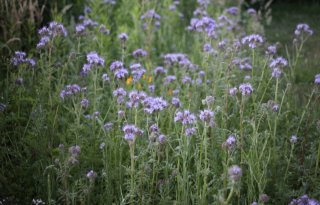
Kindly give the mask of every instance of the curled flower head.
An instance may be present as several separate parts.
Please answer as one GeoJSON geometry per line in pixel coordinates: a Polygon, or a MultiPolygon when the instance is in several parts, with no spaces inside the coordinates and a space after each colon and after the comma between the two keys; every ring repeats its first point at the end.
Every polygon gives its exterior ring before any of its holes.
{"type": "Polygon", "coordinates": [[[229,151],[235,150],[234,149],[236,145],[236,139],[234,135],[230,135],[227,139],[222,145],[222,147],[228,150],[229,151]]]}
{"type": "Polygon", "coordinates": [[[229,179],[233,181],[239,181],[242,175],[242,169],[237,165],[232,165],[234,166],[230,167],[228,171],[229,179]]]}
{"type": "Polygon", "coordinates": [[[124,67],[124,66],[123,62],[119,61],[115,61],[111,63],[110,67],[110,71],[115,72],[115,71],[120,69],[124,67]]]}
{"type": "Polygon", "coordinates": [[[309,36],[313,35],[313,31],[308,24],[302,23],[300,25],[299,23],[296,27],[296,31],[295,29],[294,34],[297,36],[305,35],[309,36]]]}
{"type": "Polygon", "coordinates": [[[118,104],[123,103],[127,93],[123,88],[119,88],[113,91],[113,96],[116,97],[117,97],[117,102],[118,104]]]}
{"type": "Polygon", "coordinates": [[[174,118],[175,123],[176,122],[180,122],[184,125],[190,125],[195,124],[196,120],[196,116],[193,114],[188,110],[183,110],[185,111],[180,112],[182,111],[177,112],[174,118]]]}
{"type": "Polygon", "coordinates": [[[282,57],[277,57],[276,59],[272,59],[270,65],[269,64],[270,68],[282,68],[288,66],[288,61],[282,57]]]}
{"type": "Polygon", "coordinates": [[[272,77],[275,78],[280,78],[282,74],[282,71],[278,68],[274,68],[272,71],[272,77]]]}
{"type": "Polygon", "coordinates": [[[188,137],[190,137],[196,134],[196,128],[194,127],[190,128],[186,128],[185,131],[185,135],[188,137]]]}
{"type": "Polygon", "coordinates": [[[239,10],[238,9],[237,7],[231,7],[227,9],[227,13],[234,16],[238,15],[239,10]]]}
{"type": "Polygon", "coordinates": [[[120,42],[125,43],[128,39],[128,35],[126,33],[122,33],[118,35],[118,38],[122,41],[120,42]]]}
{"type": "Polygon", "coordinates": [[[171,104],[176,107],[178,108],[181,107],[181,103],[179,99],[180,98],[174,97],[173,97],[171,101],[171,104]]]}
{"type": "Polygon", "coordinates": [[[167,101],[166,101],[160,97],[147,97],[142,103],[144,107],[144,111],[149,114],[151,114],[158,111],[161,111],[167,107],[168,105],[167,101]]]}
{"type": "Polygon", "coordinates": [[[253,49],[257,47],[259,45],[263,43],[264,41],[261,35],[257,34],[253,34],[246,36],[242,38],[241,43],[245,45],[247,45],[251,48],[253,49]]]}
{"type": "Polygon", "coordinates": [[[253,90],[253,89],[250,83],[244,83],[246,84],[241,84],[239,87],[239,89],[241,92],[243,96],[250,95],[252,94],[253,90]]]}
{"type": "Polygon", "coordinates": [[[73,156],[76,157],[81,153],[81,149],[80,146],[76,145],[75,146],[71,146],[69,149],[69,153],[73,156]]]}
{"type": "Polygon", "coordinates": [[[86,175],[87,178],[91,181],[92,181],[97,177],[97,173],[92,170],[90,170],[86,175]]]}
{"type": "Polygon", "coordinates": [[[137,128],[135,125],[131,124],[128,124],[123,127],[123,131],[125,135],[124,134],[124,139],[128,141],[134,141],[137,136],[141,136],[143,133],[143,131],[137,128]]]}
{"type": "Polygon", "coordinates": [[[92,65],[97,65],[104,66],[104,62],[105,62],[103,58],[100,57],[97,53],[93,51],[93,52],[88,53],[87,56],[87,62],[92,65]]]}
{"type": "Polygon", "coordinates": [[[113,123],[112,122],[108,122],[106,123],[105,123],[103,127],[105,131],[110,131],[112,129],[113,125],[113,123]]]}
{"type": "Polygon", "coordinates": [[[87,109],[89,105],[89,100],[85,98],[81,100],[81,104],[82,108],[87,109]]]}
{"type": "Polygon", "coordinates": [[[231,88],[229,89],[229,93],[231,96],[235,96],[237,94],[238,90],[236,87],[231,88]]]}
{"type": "Polygon", "coordinates": [[[200,120],[209,124],[210,125],[215,123],[213,123],[214,117],[214,112],[210,110],[206,109],[202,111],[201,110],[199,116],[200,120]]]}
{"type": "Polygon", "coordinates": [[[303,195],[296,199],[294,199],[288,204],[291,205],[319,205],[320,203],[320,202],[314,199],[308,197],[308,195],[303,195]]]}
{"type": "Polygon", "coordinates": [[[296,135],[292,135],[290,139],[290,143],[293,144],[297,143],[298,139],[296,135]]]}
{"type": "Polygon", "coordinates": [[[138,107],[140,102],[141,102],[147,97],[146,93],[142,91],[140,92],[139,92],[135,90],[134,90],[129,93],[129,101],[127,102],[127,106],[130,108],[135,107],[133,108],[137,108],[138,107]]]}
{"type": "Polygon", "coordinates": [[[147,51],[144,50],[140,48],[134,51],[133,52],[132,54],[134,58],[139,58],[147,56],[147,51]]]}

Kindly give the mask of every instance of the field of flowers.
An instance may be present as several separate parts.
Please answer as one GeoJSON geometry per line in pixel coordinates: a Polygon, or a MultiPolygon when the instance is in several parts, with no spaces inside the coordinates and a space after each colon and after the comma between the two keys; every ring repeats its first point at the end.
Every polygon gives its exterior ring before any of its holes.
{"type": "Polygon", "coordinates": [[[63,13],[57,13],[49,24],[37,29],[38,43],[27,53],[23,50],[16,51],[7,61],[5,76],[0,84],[0,130],[1,136],[0,147],[0,204],[74,205],[79,204],[175,204],[260,205],[264,204],[319,205],[320,193],[320,72],[314,73],[314,78],[308,80],[307,92],[303,93],[301,105],[296,102],[295,82],[297,72],[303,70],[299,63],[303,58],[304,43],[316,32],[303,22],[292,28],[292,46],[286,47],[267,40],[260,20],[262,15],[258,8],[253,9],[241,1],[228,3],[224,1],[134,0],[90,0],[82,15],[65,23],[63,13]],[[189,18],[183,9],[186,2],[192,2],[197,6],[189,18]],[[279,50],[287,55],[281,57],[279,50]]]}

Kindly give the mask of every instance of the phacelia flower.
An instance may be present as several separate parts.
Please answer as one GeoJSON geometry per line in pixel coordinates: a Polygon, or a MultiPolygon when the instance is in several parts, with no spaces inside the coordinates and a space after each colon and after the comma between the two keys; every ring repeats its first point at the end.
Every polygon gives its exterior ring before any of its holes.
{"type": "Polygon", "coordinates": [[[176,107],[178,108],[181,107],[181,103],[179,99],[180,98],[174,97],[173,97],[171,101],[171,104],[176,107]]]}
{"type": "Polygon", "coordinates": [[[16,51],[14,56],[12,57],[11,62],[12,65],[17,66],[21,64],[26,64],[32,67],[36,66],[35,65],[35,63],[34,59],[28,58],[26,58],[26,53],[21,51],[16,51]]]}
{"type": "Polygon", "coordinates": [[[282,57],[277,57],[276,59],[272,59],[270,65],[269,64],[270,68],[282,68],[287,66],[288,65],[288,61],[282,57]]]}
{"type": "Polygon", "coordinates": [[[180,122],[184,125],[191,125],[195,123],[196,121],[196,116],[193,114],[188,110],[183,110],[185,111],[181,111],[177,112],[174,118],[175,123],[176,122],[180,122]]]}
{"type": "Polygon", "coordinates": [[[143,135],[143,131],[139,129],[134,125],[130,124],[128,124],[123,127],[123,131],[125,135],[124,134],[124,139],[128,141],[134,141],[136,137],[141,135],[142,133],[143,135]]]}
{"type": "Polygon", "coordinates": [[[231,96],[235,96],[237,94],[238,90],[236,87],[231,88],[229,89],[229,93],[231,96]]]}
{"type": "Polygon", "coordinates": [[[272,71],[272,77],[275,78],[280,78],[282,74],[282,71],[278,68],[274,68],[272,71]]]}
{"type": "Polygon", "coordinates": [[[235,150],[234,149],[236,145],[236,140],[235,136],[231,135],[227,138],[227,139],[222,145],[222,147],[228,150],[229,151],[235,150]]]}
{"type": "Polygon", "coordinates": [[[142,91],[140,92],[139,92],[135,90],[134,90],[130,92],[128,96],[129,96],[129,101],[127,102],[127,106],[130,108],[136,108],[138,107],[140,102],[141,102],[147,97],[146,93],[142,91]]]}
{"type": "Polygon", "coordinates": [[[232,165],[234,166],[230,167],[228,171],[229,179],[233,181],[239,181],[242,175],[242,169],[237,165],[232,165]]]}
{"type": "Polygon", "coordinates": [[[149,114],[151,114],[158,111],[161,111],[167,107],[168,105],[167,101],[166,101],[160,97],[147,97],[142,103],[144,107],[144,111],[149,114]]]}
{"type": "Polygon", "coordinates": [[[227,13],[231,15],[236,16],[238,13],[239,12],[237,7],[231,7],[227,9],[227,13]]]}
{"type": "Polygon", "coordinates": [[[125,43],[128,39],[128,35],[126,33],[122,33],[118,35],[118,38],[122,41],[120,42],[125,43]]]}
{"type": "Polygon", "coordinates": [[[201,110],[199,116],[200,120],[209,124],[209,126],[213,126],[214,124],[214,112],[210,110],[206,109],[202,111],[201,110]]]}
{"type": "Polygon", "coordinates": [[[308,195],[303,195],[296,199],[294,199],[288,204],[291,205],[320,205],[320,202],[315,199],[309,198],[308,195]]]}
{"type": "Polygon", "coordinates": [[[293,144],[297,143],[298,139],[296,135],[292,135],[290,139],[290,143],[293,144]]]}
{"type": "Polygon", "coordinates": [[[296,36],[300,36],[304,34],[309,36],[313,35],[313,31],[308,24],[302,23],[300,25],[299,23],[296,27],[296,31],[295,29],[294,33],[296,36]]]}
{"type": "Polygon", "coordinates": [[[268,202],[270,198],[267,194],[260,194],[259,196],[259,200],[264,203],[268,202]]]}
{"type": "Polygon", "coordinates": [[[133,52],[132,54],[134,58],[139,58],[147,56],[147,51],[144,50],[140,48],[134,51],[133,52]]]}
{"type": "Polygon", "coordinates": [[[90,170],[86,175],[87,178],[91,181],[93,181],[97,176],[96,172],[95,172],[92,170],[90,170]]]}
{"type": "Polygon", "coordinates": [[[258,34],[252,34],[247,36],[246,36],[242,38],[241,43],[245,45],[247,45],[251,48],[253,49],[256,48],[256,47],[264,42],[263,37],[258,34]]]}
{"type": "Polygon", "coordinates": [[[112,129],[113,125],[113,123],[112,122],[108,122],[106,123],[105,123],[103,127],[105,131],[110,131],[112,129]]]}
{"type": "Polygon", "coordinates": [[[109,81],[110,79],[107,73],[104,73],[102,76],[103,81],[109,81]]]}
{"type": "Polygon", "coordinates": [[[89,105],[89,100],[85,98],[81,100],[81,107],[85,109],[87,109],[89,105]]]}
{"type": "Polygon", "coordinates": [[[89,64],[96,65],[104,66],[104,62],[105,62],[103,58],[102,58],[95,52],[91,52],[87,54],[87,61],[89,64]]]}
{"type": "Polygon", "coordinates": [[[120,104],[124,102],[125,98],[125,97],[127,93],[123,88],[119,88],[113,91],[113,96],[116,97],[117,97],[117,103],[120,104]]]}
{"type": "Polygon", "coordinates": [[[196,128],[194,127],[190,128],[186,128],[185,131],[185,135],[188,137],[190,137],[196,134],[196,128]]]}
{"type": "Polygon", "coordinates": [[[251,94],[253,91],[253,89],[250,83],[244,83],[246,84],[241,84],[239,87],[239,89],[241,92],[243,96],[250,95],[251,95],[251,94]]]}

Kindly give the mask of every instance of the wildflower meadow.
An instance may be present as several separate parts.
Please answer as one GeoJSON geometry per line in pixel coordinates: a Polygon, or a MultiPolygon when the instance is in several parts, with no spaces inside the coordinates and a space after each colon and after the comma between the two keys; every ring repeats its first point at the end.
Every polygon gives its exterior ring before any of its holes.
{"type": "Polygon", "coordinates": [[[244,1],[202,0],[87,0],[80,15],[65,18],[65,12],[55,12],[52,21],[34,29],[35,44],[30,48],[23,48],[13,51],[6,59],[2,69],[0,97],[0,162],[0,204],[73,205],[146,204],[261,205],[266,204],[285,205],[320,205],[320,74],[320,67],[308,81],[304,94],[296,92],[296,72],[303,73],[304,45],[317,31],[302,21],[287,34],[291,39],[291,45],[268,41],[265,35],[261,10],[244,1]],[[297,103],[297,95],[303,100],[297,103]]]}

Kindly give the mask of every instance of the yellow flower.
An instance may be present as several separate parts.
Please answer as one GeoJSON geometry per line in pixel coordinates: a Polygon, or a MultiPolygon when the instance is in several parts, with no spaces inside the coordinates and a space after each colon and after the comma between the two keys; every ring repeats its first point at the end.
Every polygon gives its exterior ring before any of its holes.
{"type": "Polygon", "coordinates": [[[128,85],[132,84],[133,78],[132,76],[129,76],[126,81],[127,86],[128,85]]]}

